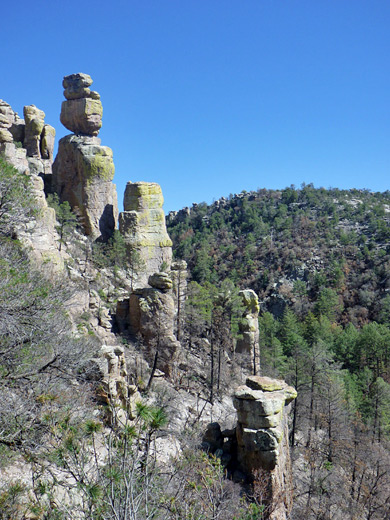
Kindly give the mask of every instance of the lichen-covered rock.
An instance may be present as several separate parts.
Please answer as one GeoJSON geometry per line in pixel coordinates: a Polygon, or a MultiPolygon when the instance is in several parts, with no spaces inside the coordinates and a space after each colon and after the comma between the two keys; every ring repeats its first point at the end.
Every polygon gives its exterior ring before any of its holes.
{"type": "Polygon", "coordinates": [[[63,102],[60,119],[64,126],[78,135],[68,135],[60,140],[57,156],[53,165],[53,177],[52,190],[58,193],[61,201],[68,201],[72,208],[80,214],[85,233],[93,239],[101,238],[105,240],[111,237],[116,227],[118,215],[116,189],[112,182],[115,171],[112,150],[106,146],[101,146],[101,140],[96,137],[102,124],[102,106],[98,94],[89,90],[89,86],[93,83],[91,78],[88,74],[78,73],[64,77],[63,84],[67,101],[63,102]]]}
{"type": "Polygon", "coordinates": [[[76,134],[93,136],[97,136],[102,126],[102,122],[103,108],[100,100],[91,98],[88,97],[64,101],[61,108],[60,121],[67,129],[76,134]]]}
{"type": "Polygon", "coordinates": [[[260,390],[268,392],[272,392],[281,390],[286,389],[288,385],[282,380],[274,379],[269,377],[263,376],[249,376],[246,380],[246,385],[253,390],[260,390]]]}
{"type": "Polygon", "coordinates": [[[34,105],[24,106],[25,131],[24,146],[27,151],[27,156],[41,158],[40,145],[41,135],[44,127],[44,123],[45,113],[34,105]]]}
{"type": "Polygon", "coordinates": [[[41,139],[40,146],[41,155],[42,159],[48,159],[53,161],[53,155],[55,139],[56,134],[55,129],[51,125],[45,124],[43,130],[41,139]]]}
{"type": "Polygon", "coordinates": [[[163,292],[167,292],[172,289],[173,284],[171,278],[168,274],[163,272],[158,272],[160,273],[154,273],[153,275],[149,276],[148,282],[151,287],[161,290],[163,292]]]}
{"type": "Polygon", "coordinates": [[[62,104],[60,118],[61,122],[67,129],[76,134],[93,136],[97,136],[102,125],[103,108],[101,103],[99,94],[89,89],[93,82],[89,75],[82,73],[76,73],[63,78],[64,95],[66,99],[62,104]]]}
{"type": "Polygon", "coordinates": [[[8,129],[4,128],[0,128],[0,143],[13,142],[13,137],[11,133],[8,129]]]}
{"type": "Polygon", "coordinates": [[[101,140],[96,137],[68,135],[60,140],[57,157],[53,165],[53,186],[62,201],[67,200],[72,208],[77,210],[82,218],[82,224],[86,233],[95,239],[101,236],[105,241],[111,236],[116,226],[118,212],[116,190],[112,182],[115,170],[112,151],[109,147],[101,146],[101,140]]]}
{"type": "Polygon", "coordinates": [[[165,271],[170,269],[172,257],[172,242],[167,233],[163,208],[163,198],[160,186],[155,183],[141,182],[133,183],[128,181],[124,196],[124,211],[119,216],[119,228],[127,246],[130,254],[135,250],[139,255],[142,266],[138,282],[140,286],[145,286],[149,276],[159,271],[163,265],[165,271]]]}
{"type": "MultiPolygon", "coordinates": [[[[90,91],[89,87],[92,85],[93,81],[90,75],[83,73],[76,73],[64,77],[62,84],[65,90],[64,95],[66,99],[77,99],[77,93],[82,92],[86,90],[90,91]]],[[[87,96],[83,95],[82,98],[87,96]]]]}
{"type": "Polygon", "coordinates": [[[238,388],[233,397],[233,404],[237,411],[237,425],[236,429],[237,451],[237,459],[241,469],[247,474],[252,476],[253,482],[260,475],[268,490],[268,495],[264,498],[270,507],[272,520],[286,520],[292,507],[292,479],[288,440],[288,427],[287,420],[289,409],[288,405],[297,395],[295,389],[287,385],[284,381],[271,379],[267,377],[251,376],[246,379],[246,384],[238,388]]]}

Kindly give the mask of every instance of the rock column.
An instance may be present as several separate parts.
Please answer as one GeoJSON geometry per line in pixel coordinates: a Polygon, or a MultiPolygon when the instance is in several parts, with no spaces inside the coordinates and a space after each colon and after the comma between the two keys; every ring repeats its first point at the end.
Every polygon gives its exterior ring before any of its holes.
{"type": "Polygon", "coordinates": [[[242,365],[250,372],[255,375],[259,368],[259,362],[260,358],[259,347],[259,328],[258,324],[259,306],[258,298],[256,294],[253,290],[247,289],[239,291],[244,308],[242,319],[239,325],[241,335],[241,339],[238,339],[236,345],[236,352],[242,356],[242,365]]]}
{"type": "Polygon", "coordinates": [[[73,209],[80,214],[85,233],[94,239],[101,238],[106,241],[113,233],[116,226],[118,212],[116,189],[112,182],[115,170],[112,150],[106,146],[101,146],[101,141],[97,136],[102,125],[102,106],[99,94],[89,89],[92,82],[91,77],[86,74],[78,73],[65,77],[63,83],[65,100],[62,105],[60,120],[64,126],[75,134],[66,136],[59,141],[58,154],[53,165],[53,190],[58,193],[61,201],[67,200],[73,209]]]}
{"type": "Polygon", "coordinates": [[[292,479],[288,437],[288,426],[287,422],[289,410],[288,404],[296,398],[297,394],[294,388],[287,385],[284,381],[271,379],[267,377],[251,376],[246,379],[246,384],[237,389],[233,398],[233,404],[237,411],[238,420],[236,429],[237,451],[237,460],[242,470],[251,477],[253,484],[253,491],[265,504],[271,520],[287,520],[292,507],[292,479]]]}
{"type": "Polygon", "coordinates": [[[166,228],[164,212],[162,208],[163,204],[163,197],[161,188],[157,183],[139,182],[128,182],[126,188],[124,196],[124,211],[119,216],[119,229],[126,243],[131,263],[135,262],[134,269],[137,273],[137,287],[147,286],[148,277],[161,269],[168,272],[171,266],[172,256],[172,242],[169,237],[166,228]]]}

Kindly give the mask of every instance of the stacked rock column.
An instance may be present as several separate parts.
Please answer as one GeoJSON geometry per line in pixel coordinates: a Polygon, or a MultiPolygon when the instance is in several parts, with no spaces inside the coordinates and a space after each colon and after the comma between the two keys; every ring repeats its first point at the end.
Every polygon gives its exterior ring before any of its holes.
{"type": "Polygon", "coordinates": [[[291,466],[288,439],[288,422],[289,404],[296,398],[297,394],[294,388],[289,386],[283,381],[257,376],[249,376],[246,381],[246,385],[240,386],[236,391],[233,398],[233,404],[237,411],[237,417],[238,421],[236,430],[237,450],[237,459],[242,471],[251,476],[254,492],[265,505],[271,520],[286,520],[292,508],[292,483],[291,466]]]}
{"type": "Polygon", "coordinates": [[[115,170],[112,151],[109,147],[101,146],[101,141],[97,136],[102,125],[102,115],[103,111],[99,93],[89,90],[93,80],[86,74],[78,73],[65,77],[63,83],[65,100],[62,104],[60,120],[65,127],[75,134],[63,137],[59,142],[58,154],[53,165],[53,190],[58,193],[61,201],[68,201],[72,208],[80,214],[85,233],[93,239],[101,238],[106,241],[113,233],[115,229],[118,215],[116,189],[112,182],[115,170]]]}

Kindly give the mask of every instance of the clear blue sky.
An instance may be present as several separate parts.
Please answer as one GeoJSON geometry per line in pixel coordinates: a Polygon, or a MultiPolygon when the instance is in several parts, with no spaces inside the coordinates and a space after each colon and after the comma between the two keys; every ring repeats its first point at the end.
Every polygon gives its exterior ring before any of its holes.
{"type": "Polygon", "coordinates": [[[386,0],[113,0],[82,1],[67,0],[2,1],[0,96],[21,114],[24,105],[35,104],[46,112],[46,122],[56,127],[58,139],[69,132],[59,122],[63,76],[76,72],[89,73],[94,80],[93,88],[101,94],[104,110],[101,142],[113,149],[120,206],[126,182],[143,180],[161,183],[165,199],[165,211],[247,190],[262,188],[278,188],[312,182],[318,187],[361,188],[382,191],[389,189],[390,157],[390,1],[386,0]]]}

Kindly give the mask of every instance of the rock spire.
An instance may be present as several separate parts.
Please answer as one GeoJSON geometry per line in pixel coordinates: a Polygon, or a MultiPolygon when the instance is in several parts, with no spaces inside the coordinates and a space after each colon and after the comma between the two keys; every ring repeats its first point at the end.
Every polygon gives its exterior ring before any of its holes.
{"type": "Polygon", "coordinates": [[[259,376],[251,376],[246,379],[246,384],[237,389],[233,398],[233,404],[237,411],[237,425],[236,429],[237,451],[237,460],[242,470],[251,476],[256,488],[256,484],[261,487],[266,497],[266,504],[270,520],[287,520],[292,506],[292,479],[288,437],[288,417],[289,409],[288,405],[296,398],[297,392],[283,381],[259,376]]]}
{"type": "Polygon", "coordinates": [[[90,75],[78,73],[64,77],[63,83],[66,100],[62,104],[60,120],[65,127],[74,133],[63,138],[59,141],[58,155],[53,165],[53,190],[58,193],[61,201],[67,200],[73,209],[78,209],[85,232],[94,239],[101,238],[106,241],[112,234],[116,226],[118,212],[116,189],[112,182],[115,170],[112,150],[106,146],[101,146],[101,141],[97,136],[102,125],[102,106],[99,94],[89,89],[92,82],[90,75]]]}
{"type": "Polygon", "coordinates": [[[141,287],[147,284],[149,276],[161,270],[170,271],[172,259],[172,242],[169,237],[166,228],[164,212],[162,208],[164,200],[160,186],[156,183],[142,182],[127,182],[124,197],[124,211],[119,216],[119,229],[125,240],[130,257],[136,252],[141,272],[136,284],[141,287]]]}

